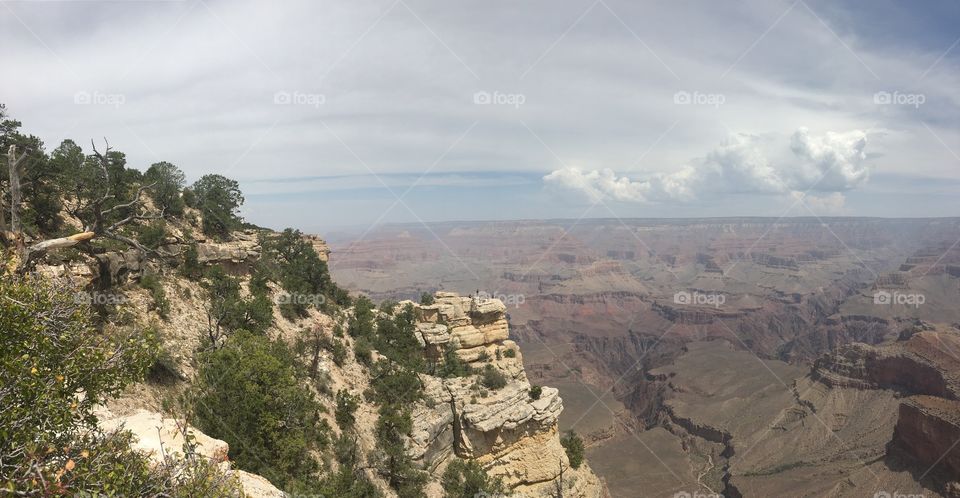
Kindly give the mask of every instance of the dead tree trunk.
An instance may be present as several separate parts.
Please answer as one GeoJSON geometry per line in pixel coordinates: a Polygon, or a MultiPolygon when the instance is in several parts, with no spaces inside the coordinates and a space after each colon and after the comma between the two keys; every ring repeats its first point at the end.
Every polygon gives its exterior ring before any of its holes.
{"type": "Polygon", "coordinates": [[[10,202],[10,231],[16,234],[21,232],[19,210],[22,200],[20,181],[20,165],[27,156],[26,151],[17,157],[16,145],[11,145],[8,150],[7,156],[8,162],[10,190],[11,199],[10,202]]]}
{"type": "Polygon", "coordinates": [[[563,476],[564,472],[564,468],[563,459],[561,458],[559,462],[559,475],[555,483],[556,495],[555,493],[556,498],[563,498],[564,478],[563,476]]]}

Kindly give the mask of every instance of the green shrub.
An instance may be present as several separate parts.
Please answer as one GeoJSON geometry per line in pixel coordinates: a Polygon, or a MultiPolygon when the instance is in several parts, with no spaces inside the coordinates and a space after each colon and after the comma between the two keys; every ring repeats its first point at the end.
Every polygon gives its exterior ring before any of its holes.
{"type": "Polygon", "coordinates": [[[211,344],[217,344],[222,336],[241,330],[262,334],[273,322],[272,303],[266,295],[261,293],[255,293],[248,299],[243,299],[240,294],[240,283],[238,279],[229,275],[218,265],[209,269],[204,287],[208,290],[209,302],[207,310],[208,320],[208,338],[211,344]]]}
{"type": "Polygon", "coordinates": [[[433,294],[428,292],[422,292],[420,299],[420,304],[427,306],[432,305],[436,302],[433,294]]]}
{"type": "Polygon", "coordinates": [[[387,404],[394,403],[404,406],[409,406],[421,399],[423,391],[423,385],[417,373],[402,366],[388,360],[380,360],[373,365],[370,375],[371,379],[371,400],[379,404],[387,404]]]}
{"type": "Polygon", "coordinates": [[[183,258],[178,270],[182,276],[191,280],[199,280],[203,275],[203,268],[198,259],[198,254],[197,243],[193,242],[188,245],[183,254],[183,258]]]}
{"type": "Polygon", "coordinates": [[[162,208],[166,215],[179,215],[183,213],[184,201],[180,195],[185,183],[185,175],[174,165],[166,161],[162,161],[151,165],[144,174],[144,183],[155,185],[151,188],[151,195],[158,207],[162,208]]]}
{"type": "Polygon", "coordinates": [[[353,427],[355,420],[355,413],[359,405],[359,400],[354,396],[342,389],[337,392],[336,401],[335,418],[341,430],[346,430],[353,427]]]}
{"type": "Polygon", "coordinates": [[[537,385],[533,385],[529,390],[529,397],[533,400],[537,400],[541,397],[542,391],[542,387],[537,385]]]}
{"type": "Polygon", "coordinates": [[[375,431],[377,449],[373,456],[374,463],[379,471],[400,497],[422,496],[426,479],[426,475],[415,467],[411,458],[406,450],[406,442],[412,429],[412,421],[408,409],[397,403],[390,403],[381,405],[375,431]]]}
{"type": "Polygon", "coordinates": [[[349,298],[346,292],[338,287],[331,278],[326,261],[322,261],[312,245],[305,239],[300,231],[288,228],[276,237],[262,237],[263,254],[262,258],[263,264],[289,296],[288,302],[281,303],[281,311],[285,318],[292,319],[306,316],[306,310],[311,306],[328,310],[332,305],[349,305],[349,298]]]}
{"type": "Polygon", "coordinates": [[[147,225],[142,225],[137,228],[137,241],[144,246],[151,249],[157,249],[163,244],[168,234],[166,228],[166,223],[162,220],[158,219],[147,225]]]}
{"type": "Polygon", "coordinates": [[[372,302],[364,296],[359,296],[354,303],[354,312],[348,323],[347,333],[353,337],[360,337],[371,338],[374,333],[374,307],[372,302]]]}
{"type": "Polygon", "coordinates": [[[240,226],[241,221],[237,213],[244,200],[237,181],[216,174],[208,174],[200,178],[191,188],[195,197],[195,204],[202,214],[202,229],[205,234],[222,238],[226,237],[230,231],[240,226]]]}
{"type": "Polygon", "coordinates": [[[320,417],[320,407],[311,393],[301,382],[293,355],[283,343],[245,332],[239,332],[228,339],[224,347],[208,351],[201,355],[196,385],[194,406],[199,428],[209,435],[225,440],[230,444],[230,456],[239,468],[262,475],[279,487],[289,490],[299,489],[314,480],[319,465],[311,453],[327,445],[328,429],[320,417]]]}
{"type": "Polygon", "coordinates": [[[156,351],[153,362],[148,369],[146,375],[145,380],[153,384],[170,385],[184,378],[175,359],[170,355],[169,351],[162,347],[162,343],[159,338],[159,333],[155,333],[156,351]]]}
{"type": "Polygon", "coordinates": [[[322,334],[319,339],[322,348],[330,353],[331,358],[336,366],[341,367],[344,365],[348,352],[346,347],[342,341],[332,337],[322,334]]]}
{"type": "Polygon", "coordinates": [[[354,346],[354,354],[357,361],[362,364],[368,367],[372,366],[372,347],[369,342],[365,338],[361,337],[356,340],[354,346]]]}
{"type": "Polygon", "coordinates": [[[491,390],[498,390],[506,386],[507,382],[505,375],[491,364],[487,364],[482,371],[481,378],[481,384],[485,387],[491,390]]]}
{"type": "Polygon", "coordinates": [[[93,409],[119,393],[133,381],[141,379],[156,355],[156,341],[152,328],[132,334],[99,331],[91,326],[89,307],[76,303],[74,290],[36,277],[16,278],[0,275],[0,329],[4,333],[0,356],[0,458],[0,485],[12,496],[74,496],[86,493],[108,493],[119,496],[195,496],[207,492],[223,496],[234,490],[212,466],[187,468],[196,463],[172,460],[155,469],[144,456],[131,450],[129,433],[103,433],[98,428],[93,409]]]}
{"type": "Polygon", "coordinates": [[[506,358],[515,358],[516,356],[516,351],[512,348],[508,348],[503,353],[506,358]]]}
{"type": "Polygon", "coordinates": [[[419,372],[424,370],[425,365],[422,348],[415,334],[416,319],[412,305],[408,305],[398,311],[391,317],[381,317],[377,320],[377,324],[374,342],[374,346],[381,354],[405,367],[419,372]]]}
{"type": "Polygon", "coordinates": [[[377,308],[380,311],[388,315],[393,315],[396,308],[398,304],[396,300],[386,299],[381,302],[377,308]]]}
{"type": "Polygon", "coordinates": [[[584,459],[584,447],[582,439],[572,430],[569,430],[561,439],[561,443],[566,453],[572,468],[577,469],[582,463],[584,459]]]}
{"type": "Polygon", "coordinates": [[[54,457],[46,452],[32,456],[31,464],[39,468],[58,469],[56,473],[38,482],[35,474],[30,476],[32,482],[28,486],[18,485],[11,481],[6,483],[6,490],[13,494],[24,494],[32,496],[151,496],[192,497],[198,496],[243,497],[239,482],[221,471],[216,464],[190,451],[183,456],[173,456],[172,451],[182,451],[178,448],[169,449],[162,463],[156,464],[141,452],[132,449],[133,435],[127,431],[104,433],[95,430],[78,436],[64,452],[54,457]]]}
{"type": "Polygon", "coordinates": [[[442,361],[439,365],[435,367],[434,375],[442,378],[463,377],[473,374],[473,370],[468,363],[464,362],[456,353],[456,348],[449,346],[445,349],[442,361]]]}
{"type": "Polygon", "coordinates": [[[153,309],[157,311],[158,315],[164,320],[168,319],[170,310],[170,303],[166,295],[166,293],[158,276],[153,273],[147,273],[142,276],[139,283],[142,288],[149,290],[153,301],[153,309]]]}
{"type": "Polygon", "coordinates": [[[454,498],[474,498],[478,496],[498,496],[506,492],[506,488],[500,478],[492,478],[486,472],[475,460],[465,460],[455,459],[447,467],[441,478],[441,484],[447,497],[454,498]]]}
{"type": "Polygon", "coordinates": [[[342,465],[338,472],[328,476],[321,481],[319,489],[320,491],[319,496],[327,497],[346,498],[376,498],[382,496],[376,486],[372,484],[362,471],[342,465]]]}

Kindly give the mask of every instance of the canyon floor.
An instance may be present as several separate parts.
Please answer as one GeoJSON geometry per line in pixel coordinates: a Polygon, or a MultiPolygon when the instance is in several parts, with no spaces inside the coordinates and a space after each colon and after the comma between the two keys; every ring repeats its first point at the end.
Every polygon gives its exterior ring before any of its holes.
{"type": "Polygon", "coordinates": [[[732,218],[726,219],[475,222],[382,226],[363,234],[331,234],[331,270],[337,281],[376,300],[415,298],[425,291],[445,290],[498,297],[506,304],[513,337],[522,347],[529,382],[558,387],[565,407],[559,421],[561,430],[574,429],[585,438],[589,462],[615,496],[679,496],[716,493],[728,496],[873,496],[877,493],[957,496],[960,471],[960,426],[956,410],[960,324],[960,219],[792,218],[788,219],[732,218]]]}

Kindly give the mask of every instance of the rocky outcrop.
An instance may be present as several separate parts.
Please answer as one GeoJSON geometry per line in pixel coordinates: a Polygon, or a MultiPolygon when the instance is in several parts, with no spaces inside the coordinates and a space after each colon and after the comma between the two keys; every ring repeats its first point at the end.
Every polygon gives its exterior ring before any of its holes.
{"type": "Polygon", "coordinates": [[[473,366],[479,366],[493,356],[503,354],[507,348],[517,350],[512,341],[507,341],[509,334],[504,305],[499,299],[485,299],[462,297],[454,293],[437,292],[433,305],[417,305],[418,317],[421,322],[418,326],[421,341],[433,352],[449,346],[455,349],[459,357],[473,366]],[[511,344],[504,344],[505,340],[511,344]]]}
{"type": "Polygon", "coordinates": [[[209,241],[197,243],[197,260],[202,264],[220,264],[229,263],[236,264],[256,261],[260,256],[261,249],[256,232],[252,230],[232,232],[230,241],[217,243],[209,241]]]}
{"type": "Polygon", "coordinates": [[[960,439],[960,402],[931,396],[913,396],[900,403],[899,415],[893,438],[893,446],[902,451],[921,464],[923,468],[934,470],[934,466],[952,476],[960,476],[960,447],[957,443],[960,439]]]}
{"type": "Polygon", "coordinates": [[[960,400],[960,383],[957,378],[959,361],[952,357],[950,343],[960,343],[957,338],[935,332],[926,331],[913,334],[904,342],[881,346],[874,346],[858,343],[847,345],[835,352],[824,355],[815,362],[810,376],[829,386],[852,387],[863,389],[891,389],[910,394],[920,394],[960,400]]]}
{"type": "Polygon", "coordinates": [[[120,285],[131,279],[137,280],[144,269],[146,256],[139,251],[133,249],[122,252],[109,252],[95,255],[96,269],[93,281],[97,289],[107,289],[111,287],[120,285]]]}
{"type": "Polygon", "coordinates": [[[557,424],[563,405],[557,389],[544,386],[536,400],[531,395],[531,387],[523,367],[521,354],[515,343],[510,340],[504,305],[499,300],[464,297],[450,293],[437,293],[434,305],[415,305],[419,322],[417,326],[418,336],[428,355],[440,360],[440,354],[450,347],[462,359],[478,370],[489,365],[508,379],[506,385],[499,389],[489,389],[483,386],[476,375],[445,379],[424,375],[424,400],[413,409],[414,428],[409,452],[425,469],[440,470],[453,457],[477,459],[491,475],[500,476],[514,493],[522,493],[526,496],[554,496],[563,469],[564,497],[603,497],[604,487],[586,464],[575,470],[569,467],[569,461],[560,443],[557,424]]]}
{"type": "Polygon", "coordinates": [[[229,445],[224,441],[210,437],[192,427],[182,427],[182,421],[170,418],[163,418],[160,414],[141,409],[129,415],[117,417],[108,411],[104,411],[99,414],[101,428],[107,431],[124,430],[129,431],[136,437],[132,448],[145,454],[157,465],[163,463],[165,456],[173,456],[182,455],[185,433],[190,435],[196,454],[220,465],[221,469],[229,476],[236,479],[240,483],[245,496],[253,498],[281,498],[286,495],[263,477],[237,469],[232,469],[228,459],[229,445]]]}
{"type": "Polygon", "coordinates": [[[331,251],[325,240],[315,235],[304,235],[303,239],[310,243],[321,260],[327,263],[331,251]]]}
{"type": "Polygon", "coordinates": [[[960,473],[960,448],[956,444],[960,439],[960,361],[952,354],[960,344],[960,338],[952,331],[942,330],[938,331],[933,327],[918,327],[901,336],[904,340],[880,346],[853,343],[817,360],[811,372],[811,378],[831,387],[862,389],[890,389],[908,397],[899,403],[898,414],[892,438],[888,447],[888,456],[900,456],[916,463],[915,467],[924,477],[934,471],[954,480],[960,473]]]}

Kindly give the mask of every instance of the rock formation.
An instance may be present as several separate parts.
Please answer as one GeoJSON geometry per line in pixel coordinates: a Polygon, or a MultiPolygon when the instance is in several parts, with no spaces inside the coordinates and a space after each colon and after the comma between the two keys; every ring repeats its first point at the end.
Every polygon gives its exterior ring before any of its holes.
{"type": "Polygon", "coordinates": [[[155,465],[163,463],[165,456],[183,455],[184,433],[190,434],[196,455],[219,465],[228,477],[236,479],[240,484],[246,497],[253,498],[281,498],[286,495],[261,476],[237,469],[232,469],[228,459],[229,445],[224,441],[210,437],[191,426],[184,428],[178,420],[164,417],[158,413],[140,409],[129,415],[123,416],[116,416],[106,410],[99,413],[100,425],[105,431],[124,430],[130,431],[135,437],[133,449],[145,453],[155,465]]]}
{"type": "Polygon", "coordinates": [[[491,365],[507,378],[506,386],[499,389],[485,389],[475,376],[444,379],[424,375],[425,397],[413,410],[414,427],[410,452],[425,468],[435,470],[446,464],[452,456],[477,459],[491,475],[500,476],[513,492],[529,496],[554,496],[563,471],[563,497],[594,497],[604,495],[603,486],[587,465],[572,469],[559,439],[557,422],[563,406],[556,388],[544,387],[536,400],[532,398],[521,355],[515,343],[509,339],[504,305],[500,300],[464,297],[451,293],[438,293],[433,305],[415,305],[420,322],[417,328],[428,358],[440,359],[447,347],[452,348],[459,357],[476,369],[491,365]]]}

